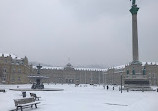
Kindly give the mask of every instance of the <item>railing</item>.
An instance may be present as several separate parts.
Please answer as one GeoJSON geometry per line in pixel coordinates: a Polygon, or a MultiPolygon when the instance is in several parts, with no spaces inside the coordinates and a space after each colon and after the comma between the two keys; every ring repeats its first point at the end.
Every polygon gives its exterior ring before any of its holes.
{"type": "Polygon", "coordinates": [[[147,75],[127,75],[126,74],[125,79],[147,79],[147,75]]]}

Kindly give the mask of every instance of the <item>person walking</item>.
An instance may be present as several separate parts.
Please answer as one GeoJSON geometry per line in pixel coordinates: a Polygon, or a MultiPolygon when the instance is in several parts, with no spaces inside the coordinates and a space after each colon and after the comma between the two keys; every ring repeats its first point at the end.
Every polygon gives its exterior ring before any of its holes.
{"type": "Polygon", "coordinates": [[[109,87],[107,84],[107,89],[108,91],[109,87]]]}

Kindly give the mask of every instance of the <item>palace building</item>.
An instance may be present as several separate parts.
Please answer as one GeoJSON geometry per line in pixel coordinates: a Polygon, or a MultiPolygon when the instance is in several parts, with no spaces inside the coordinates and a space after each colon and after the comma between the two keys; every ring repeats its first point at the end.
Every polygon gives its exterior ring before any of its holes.
{"type": "Polygon", "coordinates": [[[121,73],[123,76],[123,84],[126,76],[131,76],[132,74],[133,78],[134,78],[138,77],[139,79],[139,75],[143,76],[149,80],[149,84],[152,85],[156,85],[157,87],[158,83],[158,63],[154,62],[142,62],[142,65],[138,67],[138,66],[134,68],[139,68],[136,70],[139,70],[140,74],[136,72],[135,73],[137,74],[133,74],[134,72],[133,65],[129,64],[127,65],[123,65],[119,67],[119,66],[111,68],[109,68],[105,73],[104,71],[105,77],[105,83],[108,84],[115,84],[120,85],[121,83],[121,73]]]}
{"type": "Polygon", "coordinates": [[[0,83],[7,84],[19,84],[28,83],[28,81],[29,81],[27,76],[32,72],[32,66],[28,64],[28,58],[25,56],[24,58],[20,58],[12,54],[0,54],[0,83]]]}
{"type": "MultiPolygon", "coordinates": [[[[82,68],[75,68],[69,63],[64,66],[66,67],[47,67],[43,66],[41,70],[41,75],[49,77],[49,79],[47,79],[43,82],[53,83],[58,84],[56,83],[65,84],[113,84],[120,85],[121,83],[121,74],[122,74],[124,78],[127,74],[132,75],[133,71],[133,68],[131,64],[127,65],[125,65],[107,69],[102,69],[82,68]]],[[[29,65],[28,59],[27,57],[21,58],[18,57],[12,54],[0,54],[0,83],[3,84],[21,84],[30,83],[28,76],[32,74],[37,74],[37,69],[31,65],[29,65]]],[[[158,63],[144,62],[143,61],[139,71],[141,74],[145,73],[145,75],[149,80],[150,85],[158,85],[158,63]]]]}
{"type": "MultiPolygon", "coordinates": [[[[65,67],[61,68],[63,67],[58,68],[48,67],[43,67],[41,70],[41,76],[42,74],[48,77],[50,78],[46,80],[48,81],[47,82],[51,83],[55,83],[55,84],[57,83],[66,84],[64,83],[69,84],[102,84],[104,80],[103,79],[103,71],[100,69],[81,68],[74,68],[69,62],[65,67]]],[[[35,74],[37,70],[35,68],[34,72],[35,74]]]]}
{"type": "MultiPolygon", "coordinates": [[[[42,66],[44,67],[41,70],[41,75],[47,76],[50,78],[45,80],[45,82],[54,83],[58,83],[65,84],[63,83],[72,84],[102,84],[104,80],[103,79],[103,71],[98,69],[82,68],[74,68],[69,62],[65,67],[61,68],[47,67],[42,66]]],[[[36,67],[32,67],[32,65],[29,65],[28,59],[27,57],[21,58],[18,57],[12,54],[0,54],[0,83],[3,84],[22,84],[29,83],[31,82],[28,77],[29,75],[38,73],[36,67]]]]}

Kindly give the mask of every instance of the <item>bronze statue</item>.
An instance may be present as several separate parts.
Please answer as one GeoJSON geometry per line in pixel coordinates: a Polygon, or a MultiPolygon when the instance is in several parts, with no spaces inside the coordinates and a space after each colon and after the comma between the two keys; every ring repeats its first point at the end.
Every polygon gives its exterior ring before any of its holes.
{"type": "MultiPolygon", "coordinates": [[[[137,0],[132,0],[132,6],[133,5],[135,5],[136,1],[137,0]]],[[[131,0],[130,0],[130,1],[131,1],[131,0]]]]}

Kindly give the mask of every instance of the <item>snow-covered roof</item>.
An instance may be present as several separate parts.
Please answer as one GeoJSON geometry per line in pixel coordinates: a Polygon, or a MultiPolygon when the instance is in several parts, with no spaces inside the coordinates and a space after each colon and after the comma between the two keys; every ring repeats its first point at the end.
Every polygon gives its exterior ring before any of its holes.
{"type": "MultiPolygon", "coordinates": [[[[147,64],[150,65],[152,64],[153,65],[158,65],[158,62],[141,62],[143,67],[144,66],[147,64]]],[[[121,69],[125,68],[126,65],[120,65],[118,66],[112,67],[116,69],[121,69]]],[[[128,63],[128,65],[129,65],[129,64],[128,63]]]]}
{"type": "Polygon", "coordinates": [[[120,69],[125,68],[125,65],[121,65],[113,67],[116,69],[120,69]]]}
{"type": "MultiPolygon", "coordinates": [[[[54,67],[46,66],[42,66],[41,70],[42,69],[65,69],[62,67],[54,67]]],[[[34,65],[33,68],[37,69],[36,65],[35,67],[34,65]]]]}
{"type": "MultiPolygon", "coordinates": [[[[85,70],[94,71],[107,71],[107,69],[103,69],[93,68],[73,68],[76,70],[83,70],[87,71],[85,70]]],[[[42,69],[59,69],[57,70],[61,69],[64,69],[64,67],[52,67],[46,66],[42,66],[42,69]]],[[[36,68],[36,66],[33,66],[33,68],[36,68]]]]}
{"type": "Polygon", "coordinates": [[[2,53],[0,53],[0,57],[1,56],[5,55],[3,56],[6,57],[11,56],[13,60],[14,59],[22,59],[14,54],[2,53]]]}
{"type": "Polygon", "coordinates": [[[151,65],[158,65],[158,62],[142,62],[142,64],[143,66],[147,64],[149,65],[153,64],[151,65]]]}
{"type": "MultiPolygon", "coordinates": [[[[105,71],[109,70],[105,68],[106,69],[92,68],[73,68],[76,70],[81,70],[88,71],[86,70],[91,71],[105,71]]],[[[52,67],[46,66],[42,66],[42,69],[59,69],[57,70],[61,69],[61,70],[65,68],[63,67],[52,67]]],[[[149,65],[153,64],[151,65],[153,65],[157,64],[155,65],[158,65],[158,62],[146,62],[142,62],[143,67],[146,63],[149,65]]],[[[125,68],[126,65],[130,65],[128,64],[124,65],[121,65],[113,67],[115,69],[121,69],[125,68]]],[[[36,68],[36,66],[33,66],[33,68],[36,68]]]]}
{"type": "Polygon", "coordinates": [[[49,78],[49,77],[38,75],[31,75],[27,77],[32,78],[42,78],[40,79],[44,78],[43,79],[49,78]]]}
{"type": "Polygon", "coordinates": [[[95,68],[74,68],[77,70],[84,70],[97,71],[107,71],[107,69],[103,69],[95,68]]]}

